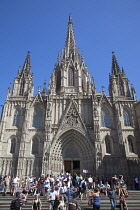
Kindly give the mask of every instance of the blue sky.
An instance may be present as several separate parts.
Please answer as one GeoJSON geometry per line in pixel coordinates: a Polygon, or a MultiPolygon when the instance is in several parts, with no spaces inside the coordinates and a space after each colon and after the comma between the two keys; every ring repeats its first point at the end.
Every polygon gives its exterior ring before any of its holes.
{"type": "Polygon", "coordinates": [[[72,17],[76,43],[81,53],[83,50],[85,57],[85,61],[88,67],[90,75],[94,77],[97,91],[101,91],[101,86],[105,86],[105,91],[108,96],[109,75],[111,71],[112,53],[110,52],[114,51],[120,66],[124,68],[127,77],[134,86],[136,90],[138,100],[140,100],[140,90],[139,86],[140,74],[140,63],[139,65],[140,56],[140,0],[0,0],[0,76],[0,105],[3,105],[6,98],[7,89],[10,83],[12,83],[17,74],[18,66],[22,67],[28,50],[31,50],[31,61],[32,71],[34,75],[34,83],[35,91],[34,96],[37,92],[38,86],[43,86],[44,79],[48,83],[56,61],[58,52],[64,48],[68,25],[68,18],[70,13],[72,17]]]}

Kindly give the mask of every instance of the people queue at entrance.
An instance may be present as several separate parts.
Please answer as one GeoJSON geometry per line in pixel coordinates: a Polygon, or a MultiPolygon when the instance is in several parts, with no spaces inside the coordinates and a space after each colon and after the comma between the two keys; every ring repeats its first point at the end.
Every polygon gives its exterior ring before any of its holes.
{"type": "MultiPolygon", "coordinates": [[[[78,203],[75,199],[76,197],[80,198],[81,203],[85,199],[91,201],[94,210],[100,210],[100,195],[103,194],[109,197],[112,210],[115,210],[116,204],[116,195],[119,195],[119,200],[121,209],[123,209],[125,206],[127,210],[126,198],[128,197],[127,187],[128,189],[129,179],[124,179],[123,175],[119,175],[118,178],[115,174],[112,178],[107,177],[103,177],[99,178],[100,177],[84,176],[75,174],[72,176],[67,173],[63,175],[59,173],[57,176],[51,175],[46,175],[42,174],[38,179],[33,176],[27,177],[21,180],[20,177],[12,175],[11,179],[8,175],[3,176],[5,177],[0,176],[0,183],[1,191],[5,197],[9,189],[11,194],[14,198],[11,203],[11,210],[15,208],[13,207],[18,199],[20,199],[19,206],[19,210],[22,208],[22,205],[25,205],[29,194],[34,196],[32,203],[32,210],[41,210],[42,203],[39,196],[43,196],[45,200],[49,202],[49,208],[55,210],[74,210],[73,205],[78,209],[81,209],[78,203]],[[22,189],[20,194],[19,189],[22,189]]],[[[135,189],[138,190],[139,188],[139,184],[138,177],[134,177],[133,181],[135,189]]]]}

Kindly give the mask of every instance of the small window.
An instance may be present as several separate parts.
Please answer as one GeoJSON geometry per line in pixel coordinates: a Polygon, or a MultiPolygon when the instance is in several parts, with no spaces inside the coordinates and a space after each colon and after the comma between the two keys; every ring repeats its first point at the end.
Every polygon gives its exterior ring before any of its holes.
{"type": "Polygon", "coordinates": [[[20,117],[21,113],[20,109],[16,109],[14,114],[13,125],[14,126],[19,127],[20,125],[20,117]]]}
{"type": "Polygon", "coordinates": [[[84,73],[84,71],[82,71],[82,87],[83,91],[86,91],[86,77],[84,73]]]}
{"type": "Polygon", "coordinates": [[[43,125],[43,113],[40,107],[37,107],[34,109],[33,122],[32,126],[34,127],[41,128],[43,125]]]}
{"type": "Polygon", "coordinates": [[[124,119],[124,126],[131,126],[131,120],[129,111],[125,108],[124,109],[123,113],[124,119]]]}
{"type": "Polygon", "coordinates": [[[13,154],[15,153],[16,143],[16,139],[14,138],[10,140],[12,141],[11,142],[10,153],[13,154]]]}
{"type": "Polygon", "coordinates": [[[24,93],[25,81],[22,81],[21,84],[20,89],[20,93],[18,94],[23,96],[24,93]]]}
{"type": "Polygon", "coordinates": [[[102,107],[101,114],[101,126],[104,127],[109,127],[110,129],[111,125],[111,120],[109,111],[106,107],[102,107]]]}
{"type": "Polygon", "coordinates": [[[59,70],[56,75],[56,89],[59,90],[61,86],[61,71],[59,70]]]}
{"type": "Polygon", "coordinates": [[[124,96],[124,92],[123,83],[121,82],[119,82],[118,89],[118,93],[119,95],[124,96]]]}
{"type": "Polygon", "coordinates": [[[110,140],[108,136],[107,135],[105,139],[106,149],[106,153],[111,154],[111,144],[110,140]]]}
{"type": "Polygon", "coordinates": [[[134,153],[135,152],[134,149],[134,144],[132,139],[129,135],[128,139],[128,143],[129,151],[130,153],[134,153]]]}
{"type": "Polygon", "coordinates": [[[32,154],[37,155],[39,152],[39,140],[36,138],[35,137],[32,141],[32,154]]]}
{"type": "Polygon", "coordinates": [[[74,86],[74,70],[71,68],[69,68],[68,71],[68,86],[74,86]]]}

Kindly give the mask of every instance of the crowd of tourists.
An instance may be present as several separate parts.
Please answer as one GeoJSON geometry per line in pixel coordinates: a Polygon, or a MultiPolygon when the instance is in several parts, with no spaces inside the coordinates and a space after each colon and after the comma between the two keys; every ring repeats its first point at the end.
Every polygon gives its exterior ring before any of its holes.
{"type": "Polygon", "coordinates": [[[139,191],[139,181],[137,176],[132,179],[125,179],[122,174],[118,176],[114,175],[112,178],[106,177],[92,177],[91,175],[87,176],[78,175],[76,174],[72,176],[68,173],[63,174],[58,174],[57,176],[51,175],[46,175],[42,174],[38,179],[32,175],[29,177],[24,177],[26,178],[21,180],[19,176],[15,176],[9,177],[8,175],[0,176],[0,186],[1,194],[5,197],[8,191],[13,197],[10,208],[11,210],[15,210],[17,205],[17,210],[21,210],[23,205],[26,205],[28,198],[28,194],[33,195],[31,210],[41,210],[42,204],[40,196],[43,196],[45,201],[49,201],[49,208],[55,210],[76,210],[76,209],[80,210],[81,208],[75,198],[78,197],[78,201],[79,199],[81,203],[85,198],[87,201],[87,205],[93,205],[93,210],[100,210],[100,195],[102,194],[108,197],[110,201],[111,206],[111,210],[115,210],[116,206],[116,195],[120,196],[119,197],[119,202],[121,210],[125,208],[128,210],[126,200],[128,196],[128,188],[131,189],[131,182],[133,182],[134,188],[139,191]]]}

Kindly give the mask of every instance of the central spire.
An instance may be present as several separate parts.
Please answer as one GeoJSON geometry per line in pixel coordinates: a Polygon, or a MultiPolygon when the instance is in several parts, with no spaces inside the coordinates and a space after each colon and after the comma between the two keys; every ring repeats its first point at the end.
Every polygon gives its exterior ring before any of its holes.
{"type": "Polygon", "coordinates": [[[73,27],[72,18],[73,17],[69,16],[68,28],[66,40],[65,49],[66,57],[74,56],[76,52],[76,45],[75,41],[73,27]]]}

